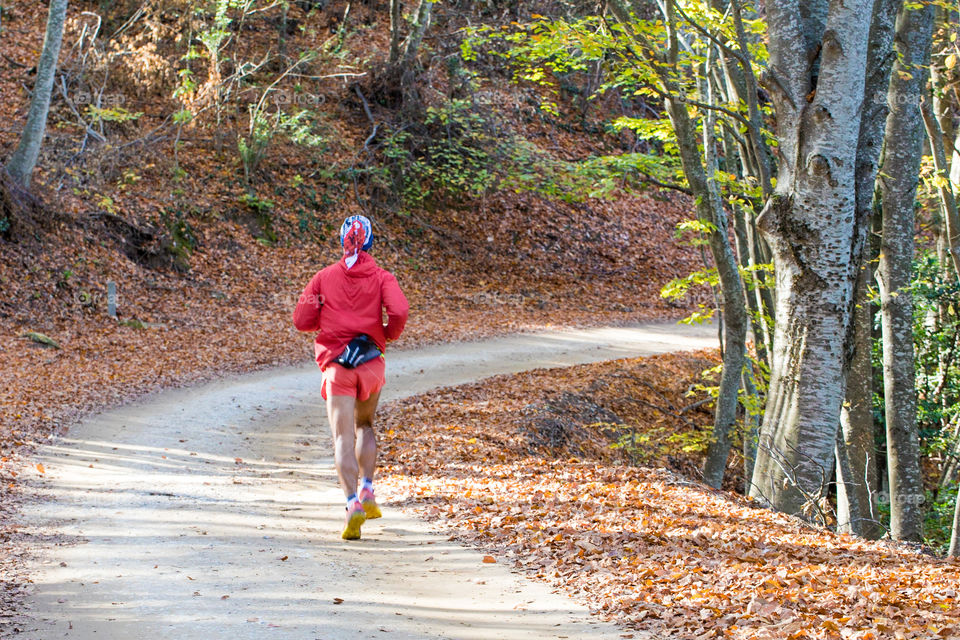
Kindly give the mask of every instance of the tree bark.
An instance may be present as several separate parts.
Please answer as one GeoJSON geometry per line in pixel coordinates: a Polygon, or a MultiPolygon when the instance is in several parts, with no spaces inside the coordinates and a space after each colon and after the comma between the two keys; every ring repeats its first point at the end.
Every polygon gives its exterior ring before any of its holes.
{"type": "MultiPolygon", "coordinates": [[[[874,442],[875,427],[872,408],[872,377],[873,308],[866,295],[873,282],[871,270],[866,264],[859,270],[855,287],[853,316],[848,342],[847,389],[841,415],[841,433],[838,446],[837,475],[838,531],[848,531],[870,539],[883,535],[874,500],[877,478],[876,453],[874,442]]],[[[877,169],[888,110],[886,97],[893,60],[891,45],[894,34],[898,3],[886,0],[875,5],[867,56],[867,70],[856,164],[856,203],[857,235],[854,240],[854,253],[862,259],[868,250],[868,231],[873,223],[874,199],[877,169]]],[[[869,257],[877,254],[869,250],[869,257]]]]}
{"type": "Polygon", "coordinates": [[[872,364],[872,306],[867,295],[872,279],[869,264],[861,267],[855,292],[856,304],[853,317],[853,352],[847,378],[846,398],[841,413],[841,433],[837,440],[843,445],[845,457],[837,456],[837,531],[851,533],[870,539],[879,538],[883,533],[875,506],[877,472],[874,439],[872,364]]]}
{"type": "MultiPolygon", "coordinates": [[[[722,82],[719,76],[716,83],[725,93],[724,102],[741,103],[747,106],[749,126],[746,127],[746,137],[736,136],[736,146],[729,144],[725,157],[735,157],[739,160],[741,176],[754,178],[760,186],[763,199],[768,198],[772,191],[771,176],[774,170],[770,150],[760,132],[765,125],[758,104],[756,79],[749,47],[751,43],[744,28],[740,0],[730,0],[729,5],[732,12],[737,36],[737,50],[728,49],[721,52],[719,59],[722,71],[722,82]]],[[[767,273],[756,269],[752,273],[753,286],[746,292],[757,358],[770,368],[769,348],[772,343],[772,329],[768,321],[774,315],[773,302],[767,273]]],[[[746,211],[736,206],[734,221],[738,255],[742,267],[755,267],[763,262],[758,244],[762,242],[756,227],[757,210],[746,211]]],[[[712,7],[721,13],[726,12],[726,1],[713,0],[712,7]]]]}
{"type": "MultiPolygon", "coordinates": [[[[705,114],[703,143],[705,166],[703,195],[698,195],[698,200],[709,200],[710,220],[717,228],[709,234],[710,247],[720,280],[723,299],[723,316],[725,321],[723,366],[716,407],[713,436],[708,449],[703,473],[705,483],[718,489],[722,484],[731,445],[729,435],[731,428],[735,425],[740,383],[746,357],[746,339],[748,319],[746,311],[746,295],[729,239],[727,220],[717,186],[713,178],[718,169],[716,153],[715,126],[715,112],[709,111],[705,114]]],[[[697,139],[685,133],[683,142],[678,134],[678,144],[687,145],[691,163],[697,149],[697,139]]],[[[686,114],[686,105],[674,103],[668,107],[671,119],[676,124],[676,118],[680,118],[679,110],[686,114]]],[[[714,103],[708,79],[706,83],[709,103],[714,103]]],[[[698,156],[693,172],[704,171],[698,156]]],[[[686,173],[688,161],[681,160],[686,173]]],[[[690,124],[688,119],[686,124],[680,127],[686,129],[690,124]]],[[[707,64],[712,60],[708,55],[707,64]]]]}
{"type": "Polygon", "coordinates": [[[874,0],[803,2],[794,0],[768,4],[770,75],[776,79],[770,86],[776,110],[780,158],[778,179],[774,195],[768,201],[759,223],[773,250],[777,285],[776,318],[771,379],[750,494],[786,512],[807,516],[824,494],[831,475],[846,377],[846,339],[851,326],[853,291],[860,263],[863,233],[856,206],[856,174],[866,79],[870,73],[868,51],[874,18],[884,15],[874,11],[874,0]]]}
{"type": "Polygon", "coordinates": [[[430,24],[433,5],[433,0],[420,0],[414,22],[406,42],[399,70],[403,109],[408,118],[415,118],[421,107],[420,97],[417,86],[417,58],[423,38],[430,24]]]}
{"type": "Polygon", "coordinates": [[[45,134],[50,102],[62,40],[68,0],[50,0],[45,38],[41,55],[38,63],[36,79],[27,120],[22,133],[18,147],[7,163],[7,170],[13,179],[24,188],[29,187],[33,170],[37,163],[45,134]]]}
{"type": "Polygon", "coordinates": [[[918,103],[927,83],[933,20],[933,4],[919,9],[902,9],[897,20],[896,39],[897,61],[890,81],[889,98],[890,113],[887,119],[885,150],[878,183],[882,194],[882,235],[878,279],[881,303],[885,412],[892,538],[921,542],[923,515],[923,491],[920,469],[919,437],[916,422],[916,397],[913,343],[913,297],[910,289],[914,254],[915,217],[914,212],[923,137],[923,124],[918,103]]]}
{"type": "Polygon", "coordinates": [[[412,66],[421,46],[424,35],[430,24],[434,0],[421,0],[418,7],[416,17],[412,27],[411,33],[408,37],[403,56],[404,60],[404,66],[408,68],[412,66]]]}
{"type": "MultiPolygon", "coordinates": [[[[751,411],[749,407],[745,407],[743,438],[744,476],[744,494],[749,493],[751,480],[756,459],[757,439],[759,432],[759,413],[751,411]]],[[[743,372],[742,384],[745,394],[752,398],[757,397],[758,393],[754,380],[754,373],[751,363],[747,362],[743,372]]]]}
{"type": "Polygon", "coordinates": [[[856,482],[849,450],[842,430],[837,433],[835,449],[837,488],[838,488],[837,531],[848,531],[860,536],[863,509],[867,503],[860,502],[858,494],[852,490],[856,482]],[[846,503],[841,506],[841,491],[846,503]]]}
{"type": "Polygon", "coordinates": [[[390,0],[390,47],[389,60],[390,64],[394,64],[399,60],[400,52],[400,35],[402,19],[401,12],[401,4],[400,0],[390,0]]]}
{"type": "MultiPolygon", "coordinates": [[[[724,358],[714,418],[713,433],[708,449],[703,472],[704,483],[718,489],[722,484],[731,445],[729,432],[736,423],[736,414],[739,398],[740,377],[745,361],[747,319],[742,296],[738,298],[723,293],[722,311],[725,322],[723,336],[724,358]]],[[[741,282],[734,263],[733,270],[727,265],[718,268],[721,280],[728,280],[726,287],[732,287],[734,282],[741,282]]],[[[724,263],[728,256],[723,256],[724,263]]],[[[728,257],[733,260],[732,254],[728,257]]]]}
{"type": "Polygon", "coordinates": [[[949,557],[960,557],[960,486],[958,486],[958,495],[956,499],[954,517],[952,527],[952,531],[948,554],[949,557]]]}

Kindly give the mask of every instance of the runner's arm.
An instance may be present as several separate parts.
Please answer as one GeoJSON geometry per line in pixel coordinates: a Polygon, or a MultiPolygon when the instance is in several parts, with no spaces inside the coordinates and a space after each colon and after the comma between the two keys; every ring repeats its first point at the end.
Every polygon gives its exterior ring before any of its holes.
{"type": "Polygon", "coordinates": [[[298,330],[308,332],[318,331],[320,327],[320,317],[323,297],[321,293],[321,282],[319,271],[311,280],[305,288],[299,299],[293,314],[293,323],[298,330]]]}
{"type": "Polygon", "coordinates": [[[381,282],[381,293],[384,306],[387,312],[388,322],[385,328],[385,336],[387,340],[395,340],[401,335],[409,314],[409,304],[394,276],[387,271],[381,282]]]}

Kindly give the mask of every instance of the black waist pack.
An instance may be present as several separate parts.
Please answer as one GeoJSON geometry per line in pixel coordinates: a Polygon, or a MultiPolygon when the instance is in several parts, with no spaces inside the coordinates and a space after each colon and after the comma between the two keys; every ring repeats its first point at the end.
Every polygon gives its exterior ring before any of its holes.
{"type": "Polygon", "coordinates": [[[380,351],[376,344],[370,337],[365,334],[361,334],[352,339],[345,349],[334,361],[344,367],[350,369],[355,368],[381,355],[380,351]]]}

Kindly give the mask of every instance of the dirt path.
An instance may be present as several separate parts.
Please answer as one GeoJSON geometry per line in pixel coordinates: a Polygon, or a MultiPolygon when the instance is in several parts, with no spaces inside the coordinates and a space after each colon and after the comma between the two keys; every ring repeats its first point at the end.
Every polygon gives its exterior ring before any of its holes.
{"type": "MultiPolygon", "coordinates": [[[[511,573],[506,563],[484,564],[481,555],[447,540],[384,496],[384,519],[366,524],[361,542],[341,542],[342,494],[335,484],[327,425],[318,390],[320,375],[312,363],[154,395],[138,403],[97,415],[72,428],[67,435],[41,447],[38,460],[46,469],[26,481],[25,532],[35,546],[32,595],[18,637],[34,640],[101,638],[201,640],[259,638],[302,640],[353,638],[619,638],[621,630],[591,618],[586,608],[540,584],[511,573]]],[[[501,373],[714,346],[713,330],[670,325],[524,335],[389,353],[385,401],[501,373]]],[[[9,623],[0,627],[2,637],[12,637],[9,623]]]]}

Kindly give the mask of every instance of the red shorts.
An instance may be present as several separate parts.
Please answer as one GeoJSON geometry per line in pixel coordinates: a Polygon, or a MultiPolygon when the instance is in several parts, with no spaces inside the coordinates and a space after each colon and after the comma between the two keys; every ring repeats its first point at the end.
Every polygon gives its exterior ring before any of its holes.
{"type": "Polygon", "coordinates": [[[353,369],[349,369],[335,363],[329,364],[323,371],[323,382],[321,392],[323,398],[327,400],[327,389],[329,384],[333,395],[351,396],[362,402],[381,389],[385,383],[385,361],[382,355],[353,369]]]}

